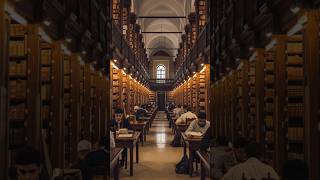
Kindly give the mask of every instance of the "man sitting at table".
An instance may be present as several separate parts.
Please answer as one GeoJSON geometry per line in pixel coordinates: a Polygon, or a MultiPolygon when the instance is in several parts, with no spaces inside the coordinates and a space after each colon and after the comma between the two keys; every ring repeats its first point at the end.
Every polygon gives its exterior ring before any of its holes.
{"type": "Polygon", "coordinates": [[[175,123],[178,124],[185,124],[187,123],[187,119],[193,120],[197,119],[197,117],[194,113],[190,112],[193,110],[189,107],[186,108],[187,112],[183,114],[177,119],[175,123]]]}
{"type": "Polygon", "coordinates": [[[96,175],[104,175],[105,171],[105,167],[107,166],[107,151],[108,141],[107,137],[102,137],[99,142],[99,146],[97,150],[91,152],[87,155],[85,159],[91,169],[91,172],[96,175]]]}
{"type": "Polygon", "coordinates": [[[230,168],[236,164],[236,160],[234,155],[232,149],[228,147],[229,142],[226,136],[218,136],[216,140],[215,147],[213,147],[214,165],[214,170],[213,168],[214,174],[213,172],[215,180],[216,179],[220,179],[230,168]]]}
{"type": "Polygon", "coordinates": [[[260,156],[260,148],[258,143],[254,142],[249,142],[246,146],[245,150],[246,160],[246,161],[235,166],[230,169],[221,179],[222,180],[229,180],[250,179],[254,179],[259,180],[266,179],[275,180],[279,180],[279,176],[278,175],[272,167],[266,164],[265,164],[259,160],[260,156]]]}
{"type": "Polygon", "coordinates": [[[135,106],[134,109],[136,120],[137,120],[141,119],[139,118],[145,116],[147,112],[148,111],[143,108],[138,107],[140,106],[135,106]]]}
{"type": "Polygon", "coordinates": [[[192,121],[189,126],[187,130],[185,132],[186,135],[190,134],[190,132],[201,132],[199,133],[204,134],[210,126],[210,122],[206,120],[206,113],[204,112],[199,112],[198,117],[197,119],[192,121]]]}
{"type": "Polygon", "coordinates": [[[125,128],[129,130],[133,130],[133,129],[128,119],[126,118],[125,118],[123,109],[119,109],[121,108],[114,110],[115,116],[115,120],[114,118],[111,122],[111,128],[114,130],[118,130],[122,128],[125,128]]]}

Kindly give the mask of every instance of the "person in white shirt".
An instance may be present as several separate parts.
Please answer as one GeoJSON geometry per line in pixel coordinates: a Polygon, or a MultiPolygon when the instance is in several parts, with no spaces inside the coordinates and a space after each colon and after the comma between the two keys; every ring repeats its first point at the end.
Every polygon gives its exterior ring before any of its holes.
{"type": "Polygon", "coordinates": [[[188,119],[193,121],[193,120],[197,119],[197,117],[193,112],[192,114],[191,109],[189,106],[187,109],[187,112],[183,114],[177,119],[175,123],[178,124],[186,124],[187,120],[188,119]]]}
{"type": "Polygon", "coordinates": [[[176,118],[179,118],[181,114],[181,112],[182,110],[180,105],[176,106],[173,110],[173,112],[176,118]]]}
{"type": "Polygon", "coordinates": [[[189,126],[187,130],[185,132],[186,136],[187,135],[191,132],[200,132],[201,134],[205,134],[205,133],[210,126],[210,122],[206,120],[206,113],[204,112],[199,112],[198,117],[197,119],[192,121],[189,126]]]}
{"type": "Polygon", "coordinates": [[[239,180],[244,179],[253,180],[279,180],[279,177],[275,170],[270,166],[261,162],[259,159],[260,155],[259,146],[259,144],[255,142],[251,142],[246,145],[245,152],[247,157],[246,161],[235,166],[230,169],[221,179],[222,180],[239,180]]]}

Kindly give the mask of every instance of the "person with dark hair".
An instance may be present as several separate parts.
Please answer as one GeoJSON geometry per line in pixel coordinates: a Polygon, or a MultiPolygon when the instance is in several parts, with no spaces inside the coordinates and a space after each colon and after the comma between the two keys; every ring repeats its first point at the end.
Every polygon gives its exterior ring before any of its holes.
{"type": "Polygon", "coordinates": [[[197,119],[197,117],[193,112],[192,114],[192,109],[189,107],[186,108],[187,112],[183,114],[177,119],[175,123],[178,124],[186,124],[187,122],[187,120],[193,121],[193,120],[197,119]]]}
{"type": "Polygon", "coordinates": [[[124,110],[119,108],[114,111],[115,117],[116,118],[111,121],[111,129],[116,130],[118,130],[122,128],[125,128],[129,130],[133,130],[133,129],[129,121],[125,116],[124,114],[124,110]]]}
{"type": "Polygon", "coordinates": [[[16,164],[17,176],[18,180],[38,180],[40,179],[41,171],[41,165],[40,152],[35,149],[34,148],[29,146],[25,146],[17,151],[16,158],[16,164]]]}
{"type": "Polygon", "coordinates": [[[291,160],[287,160],[284,165],[282,170],[282,174],[283,180],[308,180],[309,178],[309,171],[307,163],[305,161],[297,159],[293,159],[291,160]]]}
{"type": "Polygon", "coordinates": [[[239,163],[241,163],[247,160],[246,153],[245,154],[245,149],[248,143],[247,139],[244,138],[244,137],[240,137],[235,140],[233,145],[233,149],[236,159],[239,163]]]}
{"type": "Polygon", "coordinates": [[[206,120],[206,113],[202,112],[199,112],[198,117],[197,119],[193,120],[190,124],[188,128],[185,132],[186,136],[187,135],[191,132],[200,132],[201,134],[205,134],[205,133],[210,126],[210,122],[206,120]]]}
{"type": "Polygon", "coordinates": [[[214,167],[213,169],[214,179],[220,179],[230,168],[236,164],[236,160],[233,153],[231,148],[228,147],[229,141],[227,137],[223,136],[218,136],[216,140],[215,146],[213,148],[212,153],[214,157],[214,167]]]}
{"type": "Polygon", "coordinates": [[[235,166],[230,169],[221,179],[222,180],[229,180],[250,179],[258,179],[256,180],[264,179],[268,179],[279,180],[279,177],[275,170],[270,166],[261,162],[259,159],[260,155],[260,147],[258,143],[254,142],[251,142],[247,144],[245,149],[246,161],[235,166]]]}

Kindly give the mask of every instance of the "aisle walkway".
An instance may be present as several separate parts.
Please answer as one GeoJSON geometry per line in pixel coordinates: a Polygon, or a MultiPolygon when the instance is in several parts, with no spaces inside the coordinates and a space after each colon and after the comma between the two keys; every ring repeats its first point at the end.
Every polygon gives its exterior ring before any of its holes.
{"type": "Polygon", "coordinates": [[[134,163],[134,176],[130,177],[128,170],[123,169],[121,170],[120,179],[123,180],[144,180],[148,179],[157,180],[180,180],[195,179],[199,179],[199,177],[195,177],[191,178],[187,175],[179,175],[175,173],[175,164],[181,160],[183,153],[183,148],[174,148],[170,146],[170,142],[172,141],[173,137],[172,131],[169,127],[169,123],[166,117],[166,113],[161,111],[157,113],[157,114],[147,137],[147,142],[144,146],[140,148],[140,159],[139,164],[134,163]]]}

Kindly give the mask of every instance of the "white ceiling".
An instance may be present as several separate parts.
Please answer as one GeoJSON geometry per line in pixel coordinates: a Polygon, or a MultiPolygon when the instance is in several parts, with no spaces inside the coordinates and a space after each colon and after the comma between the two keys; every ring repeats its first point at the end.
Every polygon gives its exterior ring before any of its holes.
{"type": "MultiPolygon", "coordinates": [[[[194,0],[132,0],[133,7],[132,11],[136,13],[138,17],[141,16],[184,16],[188,17],[188,16],[193,9],[194,0]]],[[[152,54],[156,53],[155,51],[163,50],[172,56],[174,56],[178,53],[176,49],[166,49],[168,48],[179,48],[179,44],[181,40],[181,34],[179,33],[175,34],[171,33],[154,34],[144,33],[143,37],[148,54],[152,54]],[[160,49],[164,47],[165,49],[160,49]]],[[[169,32],[175,32],[180,31],[184,32],[184,26],[188,23],[188,19],[180,18],[181,19],[175,18],[144,18],[138,18],[138,22],[141,26],[141,31],[152,32],[156,31],[169,32]]]]}

